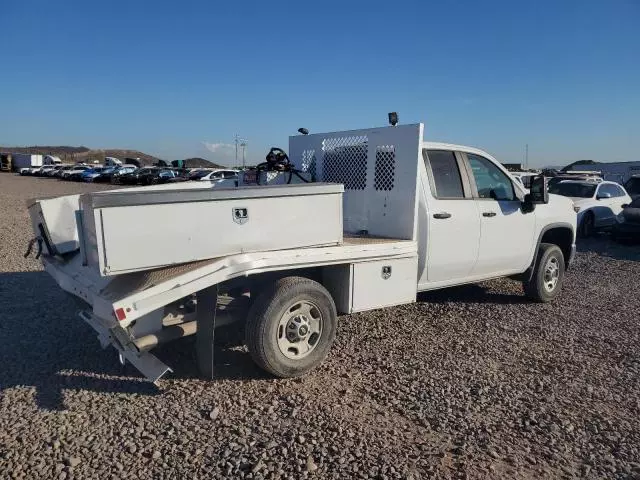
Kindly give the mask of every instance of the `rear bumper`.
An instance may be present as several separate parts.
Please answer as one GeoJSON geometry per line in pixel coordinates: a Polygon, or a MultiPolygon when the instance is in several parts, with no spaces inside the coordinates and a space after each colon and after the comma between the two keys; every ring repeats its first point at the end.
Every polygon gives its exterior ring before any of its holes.
{"type": "Polygon", "coordinates": [[[109,328],[97,317],[87,310],[79,313],[80,317],[95,330],[102,348],[107,348],[110,344],[118,351],[121,362],[128,361],[153,384],[165,374],[173,370],[152,354],[138,351],[133,342],[125,330],[117,326],[109,328]]]}

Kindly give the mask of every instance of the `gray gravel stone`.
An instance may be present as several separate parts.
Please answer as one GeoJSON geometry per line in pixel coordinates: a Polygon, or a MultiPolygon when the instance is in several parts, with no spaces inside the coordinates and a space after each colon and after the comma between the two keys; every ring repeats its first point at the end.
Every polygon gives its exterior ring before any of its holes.
{"type": "Polygon", "coordinates": [[[147,384],[130,366],[120,369],[113,349],[101,350],[92,330],[75,316],[79,304],[55,285],[35,259],[21,257],[32,234],[25,208],[26,198],[85,192],[108,187],[0,174],[0,362],[0,478],[126,478],[143,480],[159,478],[559,478],[578,475],[587,478],[634,478],[640,476],[640,364],[638,360],[640,295],[640,247],[615,245],[602,235],[579,243],[575,265],[568,272],[561,298],[549,305],[527,303],[517,282],[502,280],[421,295],[415,304],[341,317],[335,347],[320,369],[296,380],[275,380],[255,368],[242,344],[242,334],[231,328],[217,336],[217,379],[208,383],[198,379],[192,339],[179,340],[156,353],[176,370],[156,387],[147,384]]]}

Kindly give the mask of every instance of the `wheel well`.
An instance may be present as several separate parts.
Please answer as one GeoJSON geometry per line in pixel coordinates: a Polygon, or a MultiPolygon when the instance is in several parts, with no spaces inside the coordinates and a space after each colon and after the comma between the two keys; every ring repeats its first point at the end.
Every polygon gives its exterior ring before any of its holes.
{"type": "Polygon", "coordinates": [[[540,243],[548,243],[557,245],[562,250],[565,262],[565,267],[568,268],[571,254],[574,236],[572,230],[567,227],[555,227],[545,231],[541,238],[540,243]]]}
{"type": "Polygon", "coordinates": [[[348,313],[348,295],[344,296],[344,288],[348,289],[349,284],[348,281],[349,264],[340,264],[327,266],[281,270],[283,271],[266,272],[235,279],[225,283],[225,289],[233,291],[233,296],[239,295],[248,290],[254,295],[258,293],[265,288],[282,278],[292,276],[303,277],[318,282],[326,288],[332,297],[335,303],[339,313],[348,313]]]}

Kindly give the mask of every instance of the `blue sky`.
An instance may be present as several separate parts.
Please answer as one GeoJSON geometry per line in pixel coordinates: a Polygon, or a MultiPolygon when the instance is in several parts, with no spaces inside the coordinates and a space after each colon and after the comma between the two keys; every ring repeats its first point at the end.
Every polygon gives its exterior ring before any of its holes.
{"type": "Polygon", "coordinates": [[[237,132],[249,140],[248,159],[260,160],[272,144],[287,147],[288,137],[302,125],[315,132],[385,125],[388,111],[398,111],[401,123],[425,122],[426,139],[466,144],[485,149],[503,161],[521,161],[528,142],[530,165],[564,164],[583,157],[606,161],[640,160],[635,142],[640,134],[640,0],[493,1],[285,1],[112,1],[104,2],[4,0],[0,3],[1,38],[0,43],[0,145],[58,144],[137,149],[169,159],[199,156],[233,164],[232,138],[237,132]]]}

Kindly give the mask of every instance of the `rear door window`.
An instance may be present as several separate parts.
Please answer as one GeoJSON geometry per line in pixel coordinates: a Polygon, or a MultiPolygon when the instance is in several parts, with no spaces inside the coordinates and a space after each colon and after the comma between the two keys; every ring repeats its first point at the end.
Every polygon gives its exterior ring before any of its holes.
{"type": "Polygon", "coordinates": [[[452,199],[465,198],[462,180],[457,160],[453,151],[437,150],[425,150],[426,154],[426,165],[432,179],[434,192],[433,193],[436,198],[443,199],[451,198],[452,199]]]}

